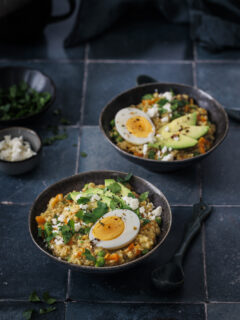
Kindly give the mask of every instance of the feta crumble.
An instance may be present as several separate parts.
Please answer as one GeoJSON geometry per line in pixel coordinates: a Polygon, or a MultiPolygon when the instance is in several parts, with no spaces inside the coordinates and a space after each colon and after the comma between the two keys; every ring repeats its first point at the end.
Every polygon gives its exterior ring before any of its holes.
{"type": "Polygon", "coordinates": [[[88,204],[81,204],[79,205],[80,209],[86,210],[88,208],[88,204]]]}
{"type": "Polygon", "coordinates": [[[63,238],[60,236],[56,236],[55,240],[54,241],[56,245],[60,245],[64,244],[63,238]]]}
{"type": "Polygon", "coordinates": [[[163,152],[161,153],[163,153],[167,152],[167,148],[168,147],[164,146],[161,151],[163,152]]]}
{"type": "Polygon", "coordinates": [[[140,207],[139,210],[140,213],[143,214],[145,213],[145,207],[140,207]]]}
{"type": "Polygon", "coordinates": [[[149,219],[151,220],[155,220],[156,217],[160,217],[162,212],[162,208],[163,207],[159,206],[151,212],[149,214],[149,219]]]}
{"type": "Polygon", "coordinates": [[[175,158],[174,157],[171,153],[167,155],[162,158],[162,161],[171,161],[175,158]]]}
{"type": "Polygon", "coordinates": [[[11,135],[6,135],[5,137],[4,135],[4,140],[0,141],[0,159],[2,160],[14,162],[15,161],[21,161],[29,158],[37,154],[31,148],[29,142],[25,141],[22,136],[18,137],[15,137],[11,139],[11,135]]]}
{"type": "Polygon", "coordinates": [[[166,116],[162,118],[161,121],[162,122],[168,122],[168,118],[169,120],[168,116],[166,116]]]}
{"type": "Polygon", "coordinates": [[[139,200],[135,198],[125,196],[124,198],[123,196],[123,199],[126,203],[132,210],[136,210],[139,206],[139,200]]]}
{"type": "Polygon", "coordinates": [[[148,145],[146,144],[144,144],[143,147],[143,155],[146,156],[147,154],[148,149],[148,145]]]}
{"type": "Polygon", "coordinates": [[[169,101],[171,101],[173,98],[173,96],[171,92],[166,92],[163,94],[161,95],[169,101]]]}
{"type": "Polygon", "coordinates": [[[101,199],[99,195],[95,194],[91,197],[91,201],[90,199],[91,202],[99,201],[101,199]]]}
{"type": "Polygon", "coordinates": [[[154,104],[153,107],[148,109],[147,112],[148,116],[151,118],[158,116],[158,105],[156,104],[154,104]]]}
{"type": "Polygon", "coordinates": [[[171,110],[171,104],[169,103],[167,103],[162,107],[168,111],[166,112],[170,112],[169,113],[173,110],[171,110]]]}

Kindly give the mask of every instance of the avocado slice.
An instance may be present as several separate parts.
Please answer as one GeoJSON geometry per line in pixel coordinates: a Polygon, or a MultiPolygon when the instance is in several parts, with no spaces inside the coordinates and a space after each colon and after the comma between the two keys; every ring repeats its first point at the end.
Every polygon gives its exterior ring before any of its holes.
{"type": "Polygon", "coordinates": [[[118,182],[117,182],[113,179],[105,179],[105,185],[106,187],[114,183],[118,183],[121,188],[121,194],[124,198],[124,196],[128,196],[129,193],[131,193],[131,190],[124,186],[122,183],[118,182]]]}
{"type": "Polygon", "coordinates": [[[195,146],[198,142],[197,140],[182,134],[179,134],[167,133],[159,139],[159,144],[163,146],[165,146],[169,148],[171,147],[173,149],[180,149],[189,148],[195,146]],[[173,137],[176,136],[177,138],[177,139],[173,137]]]}
{"type": "Polygon", "coordinates": [[[182,131],[181,129],[181,134],[182,134],[195,139],[198,139],[203,136],[208,132],[209,128],[208,126],[187,126],[189,127],[185,127],[182,131]]]}
{"type": "MultiPolygon", "coordinates": [[[[174,120],[169,124],[168,125],[169,127],[173,129],[179,126],[183,126],[184,127],[188,125],[195,125],[197,121],[197,112],[193,112],[185,115],[174,120]]],[[[177,131],[179,130],[175,130],[173,131],[177,131]]]]}
{"type": "Polygon", "coordinates": [[[101,201],[107,204],[107,205],[110,209],[110,204],[112,200],[112,199],[106,196],[102,196],[102,200],[101,201]]]}

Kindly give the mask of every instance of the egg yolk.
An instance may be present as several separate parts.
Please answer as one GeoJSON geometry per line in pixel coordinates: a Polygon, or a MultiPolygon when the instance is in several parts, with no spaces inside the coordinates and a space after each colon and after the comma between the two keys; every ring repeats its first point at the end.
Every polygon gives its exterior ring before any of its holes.
{"type": "Polygon", "coordinates": [[[124,230],[125,226],[123,221],[120,217],[114,216],[109,216],[102,219],[98,222],[97,222],[92,231],[93,234],[96,239],[103,240],[111,240],[116,238],[120,236],[124,230]]]}
{"type": "Polygon", "coordinates": [[[129,132],[135,136],[140,138],[144,138],[148,137],[151,132],[153,131],[151,123],[145,118],[142,116],[134,116],[136,117],[129,118],[126,123],[126,127],[129,132]]]}

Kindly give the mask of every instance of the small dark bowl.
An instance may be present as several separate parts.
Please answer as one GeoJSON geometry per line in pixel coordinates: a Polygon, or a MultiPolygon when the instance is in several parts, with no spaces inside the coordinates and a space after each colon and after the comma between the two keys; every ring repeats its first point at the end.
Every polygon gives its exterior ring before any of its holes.
{"type": "Polygon", "coordinates": [[[40,112],[35,114],[23,117],[18,119],[6,120],[0,120],[0,125],[22,125],[33,121],[39,118],[42,114],[48,110],[55,100],[56,96],[56,90],[55,85],[52,79],[41,71],[35,70],[30,68],[20,67],[13,67],[7,66],[9,67],[0,67],[0,88],[7,88],[15,84],[19,84],[19,82],[24,81],[32,88],[39,92],[48,92],[51,94],[51,98],[45,105],[40,112]]]}
{"type": "Polygon", "coordinates": [[[126,173],[114,171],[92,171],[88,172],[85,172],[62,180],[52,185],[42,192],[35,201],[29,213],[29,231],[32,239],[36,246],[44,253],[57,262],[64,264],[69,268],[80,271],[92,273],[109,273],[121,271],[137,265],[146,259],[161,245],[167,236],[171,227],[172,217],[171,210],[168,201],[160,190],[142,178],[135,176],[132,177],[130,182],[134,189],[139,193],[149,191],[149,197],[156,207],[157,206],[161,205],[163,209],[162,216],[162,221],[161,232],[156,245],[149,253],[130,262],[117,266],[99,268],[90,266],[82,266],[70,263],[64,260],[60,260],[56,257],[46,248],[42,239],[38,237],[37,225],[35,219],[35,217],[45,211],[48,203],[51,198],[52,197],[59,193],[66,194],[74,190],[81,190],[86,183],[91,182],[98,184],[103,184],[105,179],[120,177],[125,177],[126,173]]]}
{"type": "Polygon", "coordinates": [[[222,143],[226,136],[228,131],[229,125],[228,117],[224,109],[213,97],[201,90],[190,86],[172,83],[155,83],[151,84],[144,84],[126,91],[117,96],[105,106],[100,115],[99,124],[104,135],[107,140],[122,156],[135,163],[154,171],[163,172],[168,172],[177,170],[193,164],[205,158],[211,153],[222,143]],[[211,149],[204,154],[189,159],[172,161],[161,161],[142,158],[131,154],[121,149],[111,140],[109,132],[111,130],[110,125],[110,121],[115,118],[116,113],[121,109],[129,106],[133,104],[135,105],[140,103],[142,96],[148,93],[152,93],[157,88],[159,93],[171,90],[178,94],[187,94],[195,100],[197,104],[205,109],[209,112],[210,120],[217,125],[216,126],[215,140],[211,149]]]}
{"type": "Polygon", "coordinates": [[[36,154],[29,158],[24,160],[11,162],[11,161],[0,160],[0,170],[6,174],[11,175],[17,175],[25,173],[30,171],[38,165],[40,161],[42,153],[42,143],[40,138],[36,132],[30,129],[22,127],[10,127],[8,128],[0,129],[0,142],[4,137],[6,135],[11,135],[12,138],[22,136],[24,140],[29,142],[32,150],[36,152],[36,154]]]}

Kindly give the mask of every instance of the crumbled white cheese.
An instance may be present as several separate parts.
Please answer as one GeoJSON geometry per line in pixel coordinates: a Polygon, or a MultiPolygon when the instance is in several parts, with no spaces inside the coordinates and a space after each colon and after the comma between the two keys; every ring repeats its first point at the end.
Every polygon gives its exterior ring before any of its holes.
{"type": "Polygon", "coordinates": [[[169,101],[171,101],[173,98],[173,96],[171,92],[165,92],[162,96],[168,100],[169,101]]]}
{"type": "Polygon", "coordinates": [[[172,151],[172,147],[169,147],[168,150],[170,153],[172,151]]]}
{"type": "Polygon", "coordinates": [[[158,153],[156,155],[158,160],[161,156],[161,151],[160,150],[156,152],[158,153]]]}
{"type": "Polygon", "coordinates": [[[63,214],[59,216],[58,219],[60,222],[64,222],[65,218],[65,216],[63,214]]]}
{"type": "Polygon", "coordinates": [[[74,228],[77,233],[79,231],[81,227],[81,223],[79,222],[78,222],[74,224],[74,228]]]}
{"type": "Polygon", "coordinates": [[[161,121],[162,122],[168,122],[169,119],[168,116],[166,116],[162,118],[161,121]]]}
{"type": "Polygon", "coordinates": [[[52,224],[55,225],[57,224],[57,219],[55,218],[52,219],[52,224]]]}
{"type": "Polygon", "coordinates": [[[178,141],[179,141],[179,136],[175,136],[174,135],[173,140],[178,141]]]}
{"type": "Polygon", "coordinates": [[[27,159],[37,154],[31,148],[29,142],[25,141],[22,136],[18,137],[15,137],[11,139],[11,135],[6,135],[5,137],[4,135],[4,140],[0,141],[0,159],[2,160],[15,162],[13,161],[19,161],[27,159]]]}
{"type": "Polygon", "coordinates": [[[136,210],[139,206],[139,200],[135,198],[125,196],[124,198],[123,196],[123,199],[126,203],[132,210],[136,210]]]}
{"type": "Polygon", "coordinates": [[[171,110],[171,104],[169,103],[167,103],[162,107],[168,111],[166,112],[170,112],[169,113],[173,110],[171,110]]]}
{"type": "Polygon", "coordinates": [[[163,153],[167,152],[167,148],[168,147],[164,146],[161,151],[163,152],[161,153],[163,153]]]}
{"type": "Polygon", "coordinates": [[[80,193],[76,196],[75,200],[76,198],[76,201],[80,199],[82,197],[82,193],[80,193]]]}
{"type": "Polygon", "coordinates": [[[156,217],[160,217],[162,212],[162,208],[163,207],[159,206],[151,212],[149,214],[149,219],[151,220],[155,220],[156,217]]]}
{"type": "Polygon", "coordinates": [[[170,130],[170,129],[167,125],[164,129],[164,131],[169,132],[170,130]]]}
{"type": "Polygon", "coordinates": [[[60,245],[64,244],[63,238],[60,236],[56,236],[55,240],[54,241],[56,245],[60,245]]]}
{"type": "Polygon", "coordinates": [[[148,145],[146,144],[144,144],[143,147],[143,155],[146,156],[147,154],[148,149],[148,145]]]}
{"type": "Polygon", "coordinates": [[[99,201],[101,199],[99,195],[95,194],[91,197],[91,201],[90,199],[91,202],[99,201]]]}
{"type": "Polygon", "coordinates": [[[148,116],[151,118],[158,116],[158,105],[156,104],[154,104],[153,107],[149,108],[147,111],[148,116]]]}
{"type": "Polygon", "coordinates": [[[172,161],[174,157],[171,153],[167,155],[162,158],[162,161],[172,161]]]}
{"type": "Polygon", "coordinates": [[[80,209],[86,210],[88,208],[88,204],[81,204],[79,205],[80,209]]]}
{"type": "Polygon", "coordinates": [[[139,210],[140,213],[143,214],[145,213],[145,207],[140,207],[139,210]]]}

